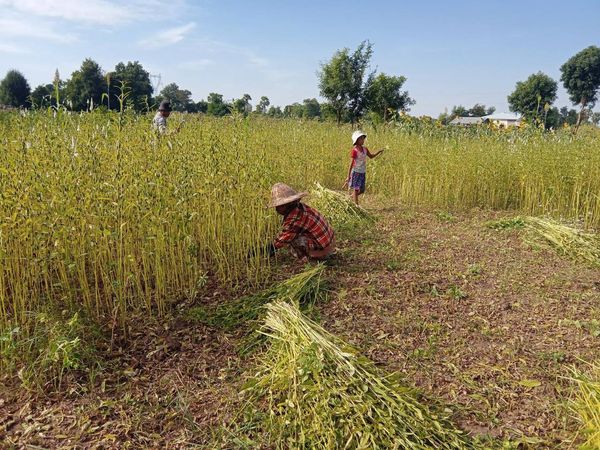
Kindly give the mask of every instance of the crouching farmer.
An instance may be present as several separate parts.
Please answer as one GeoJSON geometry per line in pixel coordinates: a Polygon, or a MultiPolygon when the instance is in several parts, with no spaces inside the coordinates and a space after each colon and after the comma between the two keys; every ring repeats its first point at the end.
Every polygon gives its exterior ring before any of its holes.
{"type": "Polygon", "coordinates": [[[283,183],[276,183],[272,189],[270,207],[275,207],[277,212],[283,216],[282,230],[271,245],[270,253],[273,254],[276,250],[289,245],[292,252],[297,258],[303,261],[310,259],[323,260],[328,258],[335,250],[335,240],[334,231],[324,217],[316,210],[301,202],[301,198],[308,194],[304,192],[297,192],[289,186],[283,183]]]}

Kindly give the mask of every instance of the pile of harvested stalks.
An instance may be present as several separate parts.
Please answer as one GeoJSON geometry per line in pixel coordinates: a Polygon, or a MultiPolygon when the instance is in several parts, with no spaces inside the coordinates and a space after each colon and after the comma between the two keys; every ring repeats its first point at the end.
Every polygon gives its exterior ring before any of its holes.
{"type": "Polygon", "coordinates": [[[596,266],[600,266],[600,238],[596,234],[584,232],[552,220],[533,217],[526,217],[525,220],[527,228],[535,232],[536,235],[542,238],[561,253],[574,259],[586,261],[596,266]]]}
{"type": "Polygon", "coordinates": [[[233,301],[220,304],[213,308],[198,307],[191,309],[191,315],[196,319],[213,326],[226,329],[232,329],[245,322],[251,322],[256,320],[264,310],[264,305],[276,300],[284,300],[298,305],[304,308],[311,306],[323,292],[322,275],[325,269],[325,264],[319,263],[290,278],[275,284],[269,288],[256,294],[239,298],[233,301]]]}
{"type": "Polygon", "coordinates": [[[311,204],[328,218],[334,226],[338,225],[342,225],[350,222],[363,220],[374,221],[374,216],[366,210],[353,202],[349,196],[326,188],[316,181],[314,187],[311,191],[311,204]]]}
{"type": "Polygon", "coordinates": [[[462,449],[477,448],[476,444],[455,427],[446,419],[419,402],[415,391],[401,385],[396,376],[385,376],[367,359],[359,356],[343,342],[303,315],[295,306],[285,302],[273,302],[267,306],[267,314],[262,332],[270,338],[271,346],[263,355],[260,370],[247,384],[243,392],[250,398],[250,404],[259,405],[261,410],[266,407],[267,412],[256,425],[260,431],[261,439],[279,448],[333,449],[337,448],[360,449],[462,449]]]}
{"type": "Polygon", "coordinates": [[[570,402],[570,406],[581,425],[581,433],[586,441],[578,448],[585,449],[596,449],[600,448],[600,366],[596,363],[592,363],[586,372],[582,372],[574,369],[572,381],[576,382],[579,388],[574,397],[570,402]]]}

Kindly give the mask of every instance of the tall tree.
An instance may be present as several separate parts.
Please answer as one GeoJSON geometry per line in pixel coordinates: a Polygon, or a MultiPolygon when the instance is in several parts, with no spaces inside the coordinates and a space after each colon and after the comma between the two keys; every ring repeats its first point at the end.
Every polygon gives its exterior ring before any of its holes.
{"type": "Polygon", "coordinates": [[[557,86],[556,81],[542,72],[538,72],[529,76],[527,80],[517,82],[515,90],[508,97],[509,107],[511,111],[520,113],[526,118],[530,120],[541,119],[545,111],[546,105],[551,106],[556,98],[557,86]]]}
{"type": "Polygon", "coordinates": [[[125,63],[121,62],[116,65],[114,70],[111,74],[110,88],[111,96],[110,102],[113,107],[119,106],[116,99],[121,92],[120,89],[124,84],[128,92],[127,101],[128,105],[137,111],[143,111],[149,108],[153,91],[153,87],[150,79],[150,75],[138,61],[125,63]]]}
{"type": "Polygon", "coordinates": [[[174,111],[180,111],[195,112],[196,106],[191,97],[192,93],[188,90],[183,90],[175,83],[170,83],[163,88],[157,101],[169,100],[174,111]]]}
{"type": "Polygon", "coordinates": [[[250,95],[245,93],[242,97],[233,101],[233,106],[234,110],[238,112],[243,114],[247,114],[251,112],[252,111],[252,107],[250,103],[252,99],[250,95]]]}
{"type": "Polygon", "coordinates": [[[260,114],[266,114],[269,106],[270,105],[270,101],[267,96],[262,96],[260,99],[259,103],[255,106],[255,111],[260,114]]]}
{"type": "Polygon", "coordinates": [[[100,105],[105,83],[101,68],[96,62],[89,58],[83,61],[80,69],[72,73],[71,78],[67,82],[65,93],[71,104],[72,109],[77,111],[88,110],[95,106],[100,105]]]}
{"type": "Polygon", "coordinates": [[[582,119],[583,112],[586,107],[593,107],[597,99],[598,91],[600,88],[600,48],[594,46],[590,46],[576,54],[561,66],[561,79],[572,103],[575,105],[580,104],[580,109],[576,125],[576,130],[578,129],[582,119]]]}
{"type": "Polygon", "coordinates": [[[373,111],[386,121],[390,110],[394,112],[400,111],[408,111],[410,105],[415,104],[414,100],[410,98],[407,91],[401,91],[402,86],[407,79],[402,76],[391,76],[381,73],[374,78],[372,83],[368,89],[367,94],[369,105],[369,109],[373,111]]]}
{"type": "Polygon", "coordinates": [[[0,104],[16,107],[26,107],[30,105],[30,99],[29,99],[31,92],[30,86],[24,76],[18,70],[9,70],[4,78],[0,83],[0,104]]]}
{"type": "Polygon", "coordinates": [[[321,95],[326,98],[331,106],[335,111],[337,122],[341,122],[343,117],[347,114],[353,123],[361,117],[367,105],[367,98],[365,94],[373,80],[374,72],[366,74],[372,54],[372,44],[364,40],[351,55],[349,49],[345,48],[336,52],[328,63],[323,64],[319,73],[319,86],[321,95]]]}

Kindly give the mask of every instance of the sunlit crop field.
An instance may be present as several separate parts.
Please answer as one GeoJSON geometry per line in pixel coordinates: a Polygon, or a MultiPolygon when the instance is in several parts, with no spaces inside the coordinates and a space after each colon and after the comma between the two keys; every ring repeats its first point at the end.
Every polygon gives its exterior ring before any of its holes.
{"type": "MultiPolygon", "coordinates": [[[[161,315],[176,298],[193,297],[208,275],[227,283],[258,284],[270,275],[269,260],[247,255],[274,236],[278,222],[275,212],[265,208],[273,182],[282,181],[298,189],[309,190],[315,182],[339,190],[348,170],[351,127],[325,123],[235,117],[171,116],[170,128],[183,121],[180,131],[160,138],[149,128],[150,117],[123,114],[27,114],[5,113],[0,118],[0,323],[2,328],[27,325],[32,312],[47,308],[82,310],[99,320],[125,324],[132,310],[161,315]]],[[[476,207],[514,210],[528,214],[580,221],[583,227],[600,227],[600,134],[588,128],[575,137],[566,130],[553,134],[531,130],[454,130],[408,121],[392,126],[366,127],[370,149],[387,148],[382,156],[368,163],[367,193],[392,197],[400,203],[452,209],[476,207]]]]}

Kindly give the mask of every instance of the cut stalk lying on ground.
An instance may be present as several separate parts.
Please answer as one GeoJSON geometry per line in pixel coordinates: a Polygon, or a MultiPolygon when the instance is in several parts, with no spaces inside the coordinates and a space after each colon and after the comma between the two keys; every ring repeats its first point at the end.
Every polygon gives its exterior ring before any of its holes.
{"type": "Polygon", "coordinates": [[[581,425],[580,431],[585,441],[579,448],[583,450],[600,449],[600,366],[596,363],[591,363],[588,371],[582,372],[574,369],[572,381],[577,383],[578,389],[570,403],[571,408],[581,425]]]}
{"type": "Polygon", "coordinates": [[[534,217],[527,217],[525,220],[527,227],[561,253],[574,259],[585,261],[596,266],[600,266],[600,239],[597,234],[588,233],[562,224],[553,220],[534,217]]]}
{"type": "Polygon", "coordinates": [[[276,300],[284,300],[305,308],[312,306],[322,294],[323,289],[322,276],[326,265],[319,263],[288,279],[273,285],[269,288],[256,294],[239,298],[229,302],[220,304],[213,308],[196,307],[192,309],[190,313],[192,317],[210,325],[227,329],[232,329],[245,322],[248,323],[256,320],[264,309],[264,305],[276,300]]]}
{"type": "Polygon", "coordinates": [[[311,204],[326,216],[335,225],[339,225],[350,222],[360,220],[374,220],[374,216],[366,210],[353,202],[350,197],[324,187],[320,183],[315,182],[314,187],[311,191],[311,204]]]}
{"type": "Polygon", "coordinates": [[[533,233],[533,236],[541,238],[560,253],[573,259],[585,261],[596,266],[600,266],[600,237],[596,234],[582,231],[551,219],[535,217],[521,217],[520,216],[510,219],[502,219],[489,222],[485,225],[489,228],[500,230],[513,229],[526,229],[533,233]]]}
{"type": "Polygon", "coordinates": [[[267,408],[266,419],[259,425],[260,436],[250,436],[256,439],[265,439],[278,448],[306,448],[325,449],[342,448],[431,449],[466,449],[478,446],[446,419],[419,402],[415,390],[402,386],[396,376],[382,374],[371,361],[358,355],[343,342],[303,315],[295,306],[285,302],[273,302],[267,306],[267,314],[262,332],[270,338],[271,346],[262,356],[262,364],[257,374],[251,378],[243,392],[249,397],[249,405],[260,405],[267,408]]]}

